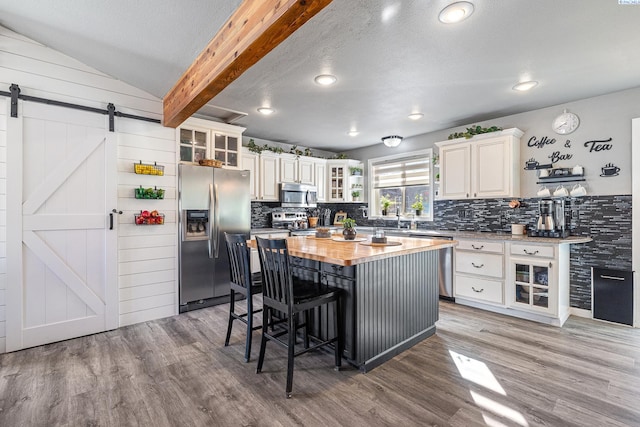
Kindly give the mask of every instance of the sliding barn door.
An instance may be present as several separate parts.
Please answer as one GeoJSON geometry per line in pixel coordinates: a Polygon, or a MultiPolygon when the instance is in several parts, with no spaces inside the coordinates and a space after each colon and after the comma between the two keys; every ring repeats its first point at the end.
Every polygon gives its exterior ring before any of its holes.
{"type": "Polygon", "coordinates": [[[11,217],[19,223],[20,236],[13,234],[14,240],[7,243],[16,250],[12,255],[14,284],[8,304],[16,304],[12,310],[7,330],[7,350],[14,350],[99,332],[117,327],[117,230],[117,215],[113,218],[114,228],[110,229],[110,211],[116,207],[117,197],[116,140],[106,127],[106,117],[102,115],[35,103],[26,102],[21,105],[22,113],[10,129],[13,136],[21,141],[21,149],[13,147],[11,159],[21,157],[22,171],[19,177],[9,175],[9,179],[20,180],[13,189],[20,187],[20,206],[14,206],[11,217]]]}

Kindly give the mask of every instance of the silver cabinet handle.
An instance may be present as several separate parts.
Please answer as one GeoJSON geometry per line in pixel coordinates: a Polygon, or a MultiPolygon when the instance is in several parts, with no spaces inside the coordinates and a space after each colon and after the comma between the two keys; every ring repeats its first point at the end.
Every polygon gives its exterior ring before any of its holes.
{"type": "Polygon", "coordinates": [[[472,290],[477,293],[480,293],[484,291],[484,288],[483,288],[479,290],[472,286],[472,290]]]}
{"type": "Polygon", "coordinates": [[[484,245],[482,245],[478,247],[477,247],[473,244],[471,245],[473,249],[478,250],[480,250],[484,248],[484,245]]]}
{"type": "Polygon", "coordinates": [[[530,255],[535,255],[540,251],[536,250],[534,252],[530,252],[525,249],[523,249],[525,254],[530,255]]]}
{"type": "Polygon", "coordinates": [[[626,279],[623,277],[618,277],[605,275],[601,275],[599,276],[603,279],[607,279],[623,281],[626,279]]]}
{"type": "Polygon", "coordinates": [[[477,265],[473,262],[471,263],[473,267],[478,268],[483,268],[484,264],[477,265]]]}

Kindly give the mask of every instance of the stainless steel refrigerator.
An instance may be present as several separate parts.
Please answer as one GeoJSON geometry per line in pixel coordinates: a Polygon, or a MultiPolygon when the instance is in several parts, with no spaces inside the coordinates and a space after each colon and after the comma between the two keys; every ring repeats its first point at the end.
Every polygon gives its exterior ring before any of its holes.
{"type": "Polygon", "coordinates": [[[229,293],[229,262],[226,247],[224,233],[249,233],[251,208],[249,190],[249,171],[243,171],[179,164],[179,254],[180,267],[179,272],[180,312],[227,302],[229,293]]]}

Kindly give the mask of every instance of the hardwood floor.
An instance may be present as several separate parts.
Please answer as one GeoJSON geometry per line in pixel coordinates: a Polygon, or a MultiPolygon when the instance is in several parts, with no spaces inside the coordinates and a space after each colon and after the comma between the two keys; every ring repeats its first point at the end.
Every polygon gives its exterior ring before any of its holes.
{"type": "Polygon", "coordinates": [[[311,353],[296,359],[293,399],[285,400],[286,355],[284,349],[269,344],[262,375],[255,372],[259,342],[257,333],[254,337],[254,351],[250,364],[243,363],[244,341],[241,327],[235,326],[229,347],[223,347],[228,309],[226,305],[191,312],[177,316],[0,356],[0,426],[388,426],[640,426],[640,330],[573,317],[561,329],[442,302],[437,334],[365,375],[346,365],[340,373],[333,370],[333,359],[330,353],[311,353]]]}

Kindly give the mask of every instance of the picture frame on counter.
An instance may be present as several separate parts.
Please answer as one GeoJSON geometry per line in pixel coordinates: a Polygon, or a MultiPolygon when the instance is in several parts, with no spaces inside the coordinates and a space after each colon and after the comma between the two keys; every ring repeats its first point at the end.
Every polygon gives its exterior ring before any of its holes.
{"type": "Polygon", "coordinates": [[[342,225],[344,221],[347,217],[347,213],[342,211],[337,211],[334,218],[334,225],[342,225]]]}

